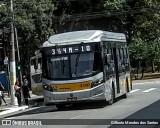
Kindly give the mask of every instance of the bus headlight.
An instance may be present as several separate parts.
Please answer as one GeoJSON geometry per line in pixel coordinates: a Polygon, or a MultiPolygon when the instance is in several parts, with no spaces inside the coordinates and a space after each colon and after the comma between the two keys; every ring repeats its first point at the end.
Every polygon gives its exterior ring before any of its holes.
{"type": "Polygon", "coordinates": [[[43,89],[50,91],[53,91],[52,87],[49,85],[43,84],[43,89]]]}
{"type": "Polygon", "coordinates": [[[45,89],[47,89],[47,85],[43,85],[43,89],[47,90],[45,89]]]}
{"type": "Polygon", "coordinates": [[[97,80],[92,82],[91,87],[92,88],[99,85],[104,82],[103,79],[104,78],[101,78],[97,80]]]}

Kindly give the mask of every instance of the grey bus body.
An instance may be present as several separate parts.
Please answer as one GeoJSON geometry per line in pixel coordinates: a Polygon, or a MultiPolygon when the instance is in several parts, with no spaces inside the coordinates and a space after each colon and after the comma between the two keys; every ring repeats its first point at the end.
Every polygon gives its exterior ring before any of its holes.
{"type": "Polygon", "coordinates": [[[108,32],[99,30],[87,30],[85,31],[77,31],[58,34],[51,36],[47,41],[43,43],[41,51],[42,53],[42,80],[44,92],[44,101],[46,105],[52,104],[56,104],[58,108],[64,107],[64,105],[79,102],[91,101],[104,100],[111,104],[113,103],[115,98],[122,96],[127,97],[127,93],[132,89],[132,84],[130,74],[130,65],[126,39],[125,35],[121,33],[108,32]]]}

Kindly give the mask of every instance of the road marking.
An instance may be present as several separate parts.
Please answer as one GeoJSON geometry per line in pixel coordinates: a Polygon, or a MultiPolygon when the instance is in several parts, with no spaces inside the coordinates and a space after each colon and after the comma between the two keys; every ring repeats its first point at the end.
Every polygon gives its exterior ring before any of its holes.
{"type": "Polygon", "coordinates": [[[142,92],[149,92],[158,88],[151,88],[142,92]]]}
{"type": "Polygon", "coordinates": [[[83,115],[79,115],[71,118],[69,119],[74,119],[79,117],[83,115]]]}
{"type": "Polygon", "coordinates": [[[128,93],[133,93],[138,91],[142,89],[136,89],[131,91],[128,93]]]}

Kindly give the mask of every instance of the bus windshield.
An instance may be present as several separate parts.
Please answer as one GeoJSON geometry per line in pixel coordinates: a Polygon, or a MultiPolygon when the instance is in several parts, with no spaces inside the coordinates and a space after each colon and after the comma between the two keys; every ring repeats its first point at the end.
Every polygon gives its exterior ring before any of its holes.
{"type": "Polygon", "coordinates": [[[48,77],[49,75],[51,79],[62,78],[71,78],[84,77],[90,75],[94,74],[92,73],[97,73],[101,71],[100,67],[101,63],[100,61],[97,62],[98,55],[100,59],[100,57],[98,53],[94,52],[89,52],[87,53],[81,53],[73,54],[63,55],[51,56],[47,57],[47,64],[46,69],[48,73],[48,77]]]}

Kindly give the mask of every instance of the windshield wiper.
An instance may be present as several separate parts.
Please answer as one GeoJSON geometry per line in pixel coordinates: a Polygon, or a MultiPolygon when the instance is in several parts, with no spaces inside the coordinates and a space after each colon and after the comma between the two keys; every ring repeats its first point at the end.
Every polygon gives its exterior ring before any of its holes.
{"type": "Polygon", "coordinates": [[[77,69],[79,62],[79,58],[81,53],[80,50],[83,43],[82,41],[79,45],[79,48],[78,49],[79,53],[77,54],[75,66],[75,70],[74,74],[76,75],[77,73],[77,69]]]}

